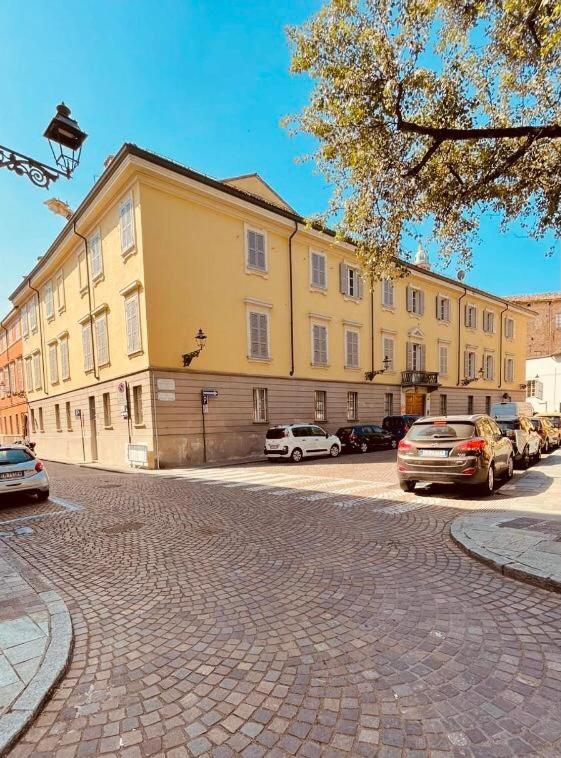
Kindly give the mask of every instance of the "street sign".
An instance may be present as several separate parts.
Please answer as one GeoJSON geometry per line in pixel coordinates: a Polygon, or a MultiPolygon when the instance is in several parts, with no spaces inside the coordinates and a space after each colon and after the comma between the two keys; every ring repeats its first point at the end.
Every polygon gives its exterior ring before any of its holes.
{"type": "Polygon", "coordinates": [[[219,394],[217,390],[213,389],[203,389],[202,391],[202,395],[208,397],[217,397],[219,394]]]}
{"type": "Polygon", "coordinates": [[[75,409],[74,412],[74,414],[76,418],[80,418],[81,416],[81,409],[75,409]]]}

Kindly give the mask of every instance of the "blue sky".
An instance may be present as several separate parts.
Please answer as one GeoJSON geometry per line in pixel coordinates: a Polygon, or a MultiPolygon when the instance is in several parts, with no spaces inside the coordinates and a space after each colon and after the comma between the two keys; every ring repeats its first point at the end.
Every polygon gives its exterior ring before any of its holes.
{"type": "MultiPolygon", "coordinates": [[[[278,122],[284,115],[295,112],[305,103],[310,85],[304,78],[290,75],[285,25],[301,23],[320,6],[320,0],[253,0],[249,3],[226,0],[171,0],[123,2],[98,0],[94,3],[33,0],[3,0],[2,11],[3,40],[0,49],[4,109],[0,112],[0,143],[48,162],[51,152],[42,134],[59,100],[65,100],[89,137],[85,144],[82,162],[71,182],[61,179],[46,192],[3,168],[0,172],[0,314],[9,310],[8,297],[63,226],[63,219],[52,215],[42,203],[49,197],[58,196],[75,208],[102,170],[103,159],[128,140],[219,178],[256,171],[305,216],[325,209],[329,189],[310,163],[297,164],[295,159],[312,148],[306,137],[291,138],[278,122]]],[[[475,264],[466,281],[499,294],[559,289],[559,254],[545,259],[542,246],[516,231],[501,236],[493,219],[486,219],[482,226],[482,243],[474,252],[475,264]]]]}

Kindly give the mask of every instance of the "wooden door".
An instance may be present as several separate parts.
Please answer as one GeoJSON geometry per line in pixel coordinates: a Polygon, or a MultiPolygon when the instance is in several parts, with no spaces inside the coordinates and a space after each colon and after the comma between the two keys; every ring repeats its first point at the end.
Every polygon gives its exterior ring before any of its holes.
{"type": "Polygon", "coordinates": [[[424,415],[424,401],[425,395],[418,393],[408,393],[405,395],[406,407],[406,414],[411,415],[417,415],[421,416],[424,415]]]}

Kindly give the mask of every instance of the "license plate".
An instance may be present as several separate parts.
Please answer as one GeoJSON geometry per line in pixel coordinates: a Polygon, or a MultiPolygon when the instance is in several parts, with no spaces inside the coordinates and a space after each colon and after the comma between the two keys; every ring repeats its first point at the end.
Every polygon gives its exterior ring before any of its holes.
{"type": "Polygon", "coordinates": [[[14,479],[21,478],[25,475],[23,471],[16,471],[14,472],[8,472],[0,473],[0,479],[14,479]]]}
{"type": "Polygon", "coordinates": [[[448,450],[444,449],[419,449],[419,456],[424,457],[443,458],[448,456],[448,450]]]}
{"type": "Polygon", "coordinates": [[[275,444],[271,444],[270,446],[269,444],[269,449],[275,450],[279,448],[279,445],[275,444]]]}

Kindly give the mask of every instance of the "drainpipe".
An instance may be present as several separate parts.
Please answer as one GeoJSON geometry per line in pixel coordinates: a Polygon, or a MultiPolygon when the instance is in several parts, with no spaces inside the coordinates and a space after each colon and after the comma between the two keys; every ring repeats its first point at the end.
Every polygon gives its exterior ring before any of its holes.
{"type": "Polygon", "coordinates": [[[10,378],[9,365],[9,356],[8,333],[8,329],[4,326],[3,322],[0,322],[0,326],[4,331],[6,339],[6,366],[8,374],[8,383],[10,391],[10,408],[13,404],[12,399],[12,391],[10,378]]]}
{"type": "Polygon", "coordinates": [[[88,244],[87,238],[78,232],[76,228],[76,221],[74,221],[73,226],[74,234],[83,240],[85,245],[85,255],[86,267],[87,285],[89,313],[89,318],[91,337],[93,368],[94,378],[99,382],[99,375],[96,362],[96,354],[94,338],[94,331],[92,313],[92,304],[90,280],[88,244]]]}
{"type": "Polygon", "coordinates": [[[41,353],[40,351],[43,380],[43,391],[45,395],[49,395],[45,366],[45,357],[43,333],[40,297],[39,291],[31,285],[31,277],[28,278],[28,287],[37,294],[37,309],[39,326],[41,353]]]}
{"type": "Polygon", "coordinates": [[[294,221],[295,227],[288,240],[289,256],[289,300],[290,322],[290,360],[291,366],[289,374],[292,377],[295,371],[294,352],[294,316],[293,283],[293,269],[292,246],[292,240],[298,230],[298,222],[294,221]]]}
{"type": "Polygon", "coordinates": [[[499,380],[498,389],[502,388],[503,374],[503,314],[510,309],[508,303],[507,303],[505,308],[501,311],[500,316],[500,336],[499,359],[499,380]]]}
{"type": "MultiPolygon", "coordinates": [[[[372,375],[374,372],[374,330],[374,292],[373,279],[371,275],[370,282],[370,287],[371,291],[370,304],[371,326],[371,369],[372,375]]],[[[386,358],[382,355],[382,361],[386,358]]]]}
{"type": "Polygon", "coordinates": [[[460,297],[458,301],[458,343],[457,366],[457,386],[460,386],[461,380],[461,326],[462,322],[461,313],[461,302],[467,294],[467,289],[464,285],[464,293],[460,297]]]}

